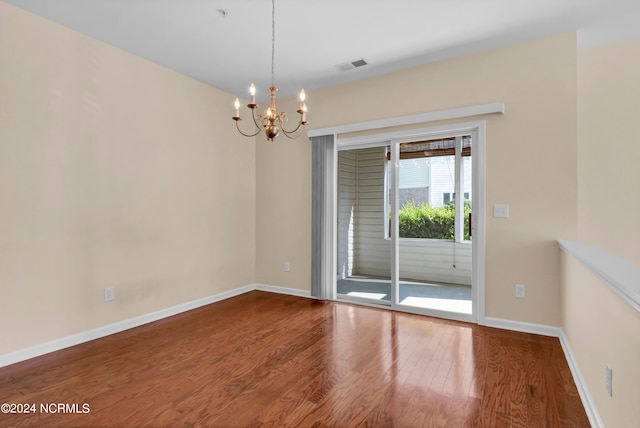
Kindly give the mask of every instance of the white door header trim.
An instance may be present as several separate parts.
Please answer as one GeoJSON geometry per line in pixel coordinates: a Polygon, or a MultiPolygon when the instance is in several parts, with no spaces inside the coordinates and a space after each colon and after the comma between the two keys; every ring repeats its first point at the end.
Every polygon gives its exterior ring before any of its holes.
{"type": "Polygon", "coordinates": [[[486,120],[479,120],[477,121],[448,124],[423,128],[388,132],[348,138],[340,138],[336,141],[338,150],[362,148],[385,143],[389,144],[419,141],[426,139],[436,139],[440,137],[454,137],[466,135],[472,132],[477,131],[485,127],[486,120]]]}
{"type": "Polygon", "coordinates": [[[390,127],[432,122],[436,121],[461,118],[486,114],[504,113],[505,107],[503,102],[490,103],[436,111],[404,116],[395,117],[369,121],[342,125],[331,127],[309,130],[307,134],[308,138],[326,135],[365,131],[390,127]]]}

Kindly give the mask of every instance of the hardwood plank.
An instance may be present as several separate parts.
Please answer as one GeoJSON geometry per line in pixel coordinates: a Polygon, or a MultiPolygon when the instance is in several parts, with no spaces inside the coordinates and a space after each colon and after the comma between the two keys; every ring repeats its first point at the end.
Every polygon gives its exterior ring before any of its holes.
{"type": "Polygon", "coordinates": [[[508,350],[509,353],[508,374],[510,382],[511,401],[510,406],[510,426],[515,428],[528,427],[527,398],[525,376],[524,351],[523,347],[519,346],[518,339],[510,338],[503,341],[504,345],[508,350]]]}
{"type": "Polygon", "coordinates": [[[255,291],[131,330],[0,369],[0,403],[90,404],[90,413],[59,413],[0,414],[0,426],[171,426],[180,425],[232,427],[341,427],[364,426],[389,427],[585,427],[590,426],[557,339],[384,310],[255,291]]]}

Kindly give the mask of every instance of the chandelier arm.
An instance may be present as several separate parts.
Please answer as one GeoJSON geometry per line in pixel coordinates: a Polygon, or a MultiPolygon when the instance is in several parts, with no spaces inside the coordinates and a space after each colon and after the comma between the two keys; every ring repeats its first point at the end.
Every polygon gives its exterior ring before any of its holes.
{"type": "MultiPolygon", "coordinates": [[[[256,119],[255,111],[257,107],[256,105],[256,107],[251,109],[252,111],[252,117],[254,124],[258,130],[259,133],[264,127],[264,125],[261,126],[256,119]]],[[[259,115],[258,117],[260,118],[260,122],[262,122],[262,117],[259,115]]]]}
{"type": "Polygon", "coordinates": [[[241,131],[239,127],[239,120],[236,120],[236,125],[238,132],[240,132],[243,136],[248,137],[254,137],[258,135],[261,131],[259,128],[255,134],[247,134],[241,131]]]}
{"type": "Polygon", "coordinates": [[[297,126],[294,130],[290,131],[287,131],[284,127],[283,123],[281,121],[280,124],[280,128],[283,132],[284,135],[291,139],[294,139],[300,136],[301,135],[294,136],[290,136],[290,134],[294,134],[301,128],[302,124],[302,122],[299,122],[297,126]]]}
{"type": "Polygon", "coordinates": [[[293,140],[296,139],[302,135],[300,134],[292,136],[288,133],[283,131],[283,135],[288,138],[293,140]]]}

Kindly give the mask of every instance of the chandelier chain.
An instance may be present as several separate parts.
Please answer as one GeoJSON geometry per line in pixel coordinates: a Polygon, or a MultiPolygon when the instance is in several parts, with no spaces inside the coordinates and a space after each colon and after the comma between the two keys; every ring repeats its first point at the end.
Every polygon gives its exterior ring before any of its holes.
{"type": "Polygon", "coordinates": [[[271,87],[275,87],[274,81],[275,69],[275,0],[272,0],[272,52],[271,79],[271,87]]]}

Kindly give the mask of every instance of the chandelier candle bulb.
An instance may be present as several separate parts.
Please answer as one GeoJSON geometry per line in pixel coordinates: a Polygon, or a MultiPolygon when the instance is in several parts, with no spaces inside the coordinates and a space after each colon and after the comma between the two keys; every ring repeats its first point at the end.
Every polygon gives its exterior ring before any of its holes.
{"type": "Polygon", "coordinates": [[[240,103],[238,98],[237,97],[234,103],[234,106],[236,110],[236,112],[235,117],[239,117],[239,115],[240,103]]]}
{"type": "Polygon", "coordinates": [[[251,105],[255,105],[255,99],[256,89],[254,83],[252,83],[250,87],[250,103],[251,105]]]}
{"type": "Polygon", "coordinates": [[[299,96],[300,98],[300,109],[303,110],[304,108],[305,103],[304,103],[306,96],[304,89],[302,89],[299,96]]]}

